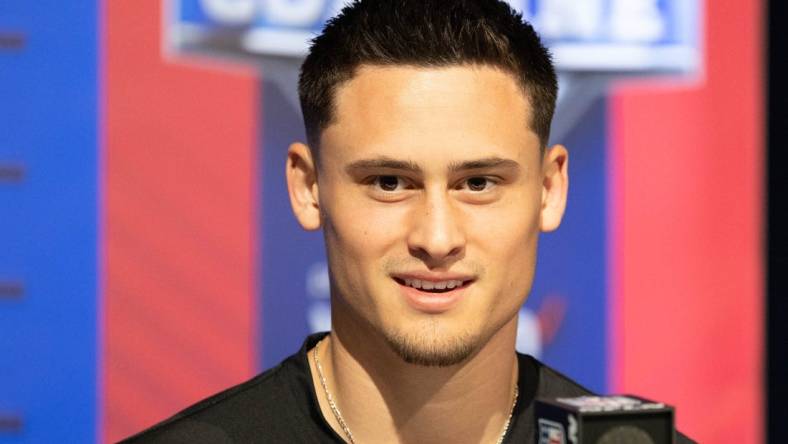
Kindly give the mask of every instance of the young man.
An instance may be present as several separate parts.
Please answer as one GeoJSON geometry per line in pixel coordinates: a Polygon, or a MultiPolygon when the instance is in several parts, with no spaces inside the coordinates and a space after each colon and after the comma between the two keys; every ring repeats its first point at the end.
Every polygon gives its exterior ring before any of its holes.
{"type": "Polygon", "coordinates": [[[309,144],[291,144],[285,166],[293,211],[304,229],[324,231],[331,283],[332,332],[308,337],[300,352],[260,376],[202,402],[130,440],[134,442],[245,442],[474,443],[534,442],[533,406],[535,397],[578,396],[590,392],[532,358],[515,352],[517,313],[531,289],[539,232],[557,229],[565,209],[568,183],[568,152],[562,145],[546,146],[558,87],[550,57],[530,25],[500,0],[360,0],[345,8],[315,40],[302,67],[299,88],[309,144]]]}

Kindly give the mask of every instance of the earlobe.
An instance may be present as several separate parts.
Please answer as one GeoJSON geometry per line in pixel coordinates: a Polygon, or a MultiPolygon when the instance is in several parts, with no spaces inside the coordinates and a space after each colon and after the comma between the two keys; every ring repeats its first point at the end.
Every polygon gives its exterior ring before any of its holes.
{"type": "Polygon", "coordinates": [[[297,219],[303,228],[310,231],[319,229],[321,225],[316,166],[310,148],[302,143],[293,143],[288,150],[286,166],[286,174],[288,189],[292,210],[297,219]]]}
{"type": "Polygon", "coordinates": [[[540,223],[540,227],[543,232],[549,232],[557,229],[561,222],[565,210],[568,191],[568,152],[564,146],[560,145],[555,145],[546,151],[543,158],[542,185],[542,202],[540,223]]]}

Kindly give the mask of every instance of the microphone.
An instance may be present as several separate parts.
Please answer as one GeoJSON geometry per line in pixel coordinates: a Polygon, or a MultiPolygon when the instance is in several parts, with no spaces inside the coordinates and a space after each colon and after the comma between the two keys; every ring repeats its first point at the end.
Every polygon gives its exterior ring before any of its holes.
{"type": "Polygon", "coordinates": [[[535,405],[536,427],[536,443],[541,444],[673,444],[675,435],[674,416],[674,407],[665,404],[630,395],[590,396],[550,398],[538,398],[535,405]]]}

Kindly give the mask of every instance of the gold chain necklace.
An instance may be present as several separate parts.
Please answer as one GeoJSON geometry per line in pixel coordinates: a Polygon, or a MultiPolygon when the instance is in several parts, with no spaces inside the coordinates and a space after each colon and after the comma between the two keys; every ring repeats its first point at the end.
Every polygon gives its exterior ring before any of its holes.
{"type": "MultiPolygon", "coordinates": [[[[356,444],[351,432],[328,388],[321,364],[318,355],[318,350],[321,339],[315,346],[313,350],[313,356],[318,373],[319,379],[323,389],[330,408],[334,416],[351,444],[356,444]]],[[[508,431],[513,413],[519,394],[519,390],[516,384],[514,388],[513,401],[508,416],[496,444],[502,443],[508,431]]]]}

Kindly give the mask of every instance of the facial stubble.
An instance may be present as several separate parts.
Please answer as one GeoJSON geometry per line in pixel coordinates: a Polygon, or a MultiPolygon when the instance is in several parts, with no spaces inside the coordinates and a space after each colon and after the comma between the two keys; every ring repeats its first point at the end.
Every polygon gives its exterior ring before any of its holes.
{"type": "Polygon", "coordinates": [[[436,319],[429,319],[419,328],[406,332],[384,331],[383,335],[389,347],[404,361],[411,364],[430,367],[447,367],[463,363],[478,348],[480,340],[479,336],[467,331],[452,334],[441,331],[440,320],[436,319]]]}

